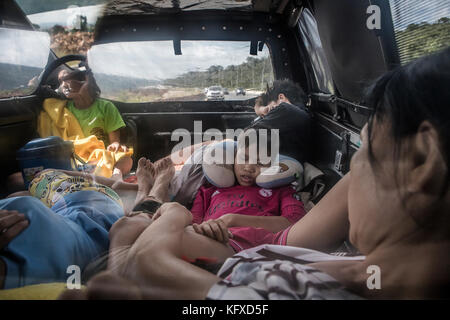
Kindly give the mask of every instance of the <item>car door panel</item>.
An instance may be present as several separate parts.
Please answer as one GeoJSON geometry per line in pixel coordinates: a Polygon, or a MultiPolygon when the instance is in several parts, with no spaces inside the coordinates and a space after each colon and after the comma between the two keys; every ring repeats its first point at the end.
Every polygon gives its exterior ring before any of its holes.
{"type": "MultiPolygon", "coordinates": [[[[37,111],[36,107],[40,104],[40,100],[35,95],[30,97],[7,99],[0,99],[0,151],[1,149],[0,165],[2,169],[0,175],[1,181],[5,181],[10,174],[20,171],[19,164],[16,158],[16,152],[29,141],[37,136],[36,126],[37,122],[37,111]]],[[[0,194],[4,194],[8,191],[6,184],[2,183],[0,189],[0,194]]]]}

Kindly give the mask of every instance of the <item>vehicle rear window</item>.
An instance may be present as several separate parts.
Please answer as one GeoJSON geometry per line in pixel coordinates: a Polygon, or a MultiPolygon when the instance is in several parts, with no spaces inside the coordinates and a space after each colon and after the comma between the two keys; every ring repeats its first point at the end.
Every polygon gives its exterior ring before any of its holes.
{"type": "Polygon", "coordinates": [[[438,51],[450,46],[450,9],[448,0],[431,0],[427,1],[417,0],[390,0],[390,5],[398,51],[401,63],[404,64],[422,56],[438,51]]]}
{"type": "Polygon", "coordinates": [[[181,55],[175,55],[173,41],[149,41],[108,43],[94,46],[88,51],[88,60],[102,93],[102,97],[117,101],[128,102],[190,101],[203,101],[207,99],[207,88],[230,89],[224,92],[224,100],[240,100],[253,98],[261,94],[265,89],[267,85],[272,83],[274,77],[269,50],[266,45],[255,55],[250,55],[250,41],[183,41],[181,43],[181,55]],[[245,96],[236,94],[235,88],[243,88],[247,91],[245,96]]]}

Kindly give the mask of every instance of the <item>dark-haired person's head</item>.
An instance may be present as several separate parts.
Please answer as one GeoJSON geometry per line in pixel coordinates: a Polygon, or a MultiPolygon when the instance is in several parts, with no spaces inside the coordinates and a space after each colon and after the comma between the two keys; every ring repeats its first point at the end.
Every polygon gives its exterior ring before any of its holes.
{"type": "Polygon", "coordinates": [[[287,79],[281,80],[275,80],[272,85],[267,87],[266,92],[256,99],[255,104],[255,113],[259,116],[264,116],[274,108],[283,103],[287,103],[299,106],[303,106],[306,100],[306,96],[302,88],[297,84],[292,81],[287,79]]]}
{"type": "Polygon", "coordinates": [[[70,72],[63,70],[58,74],[58,79],[62,84],[64,88],[63,92],[64,92],[67,97],[69,94],[73,94],[78,93],[82,86],[86,83],[87,85],[87,91],[90,97],[94,100],[100,96],[101,91],[96,82],[91,69],[86,64],[82,64],[81,67],[70,72]]]}
{"type": "Polygon", "coordinates": [[[303,90],[299,85],[288,79],[281,80],[275,80],[272,85],[268,87],[266,91],[262,96],[262,102],[265,106],[271,102],[276,102],[279,100],[286,100],[290,103],[295,105],[304,104],[306,100],[306,96],[303,90]]]}
{"type": "Polygon", "coordinates": [[[362,146],[352,157],[348,198],[350,229],[350,239],[362,253],[382,256],[404,254],[405,264],[409,258],[407,252],[423,255],[423,265],[411,265],[411,274],[417,277],[407,285],[414,286],[427,286],[432,291],[449,284],[450,280],[448,251],[450,238],[449,146],[450,130],[450,48],[441,52],[425,57],[391,71],[379,78],[370,89],[365,103],[373,109],[373,114],[361,133],[362,146]],[[429,265],[432,250],[442,251],[441,267],[437,267],[433,270],[425,270],[429,265]],[[432,272],[439,274],[441,283],[430,284],[424,277],[429,277],[432,272]]]}
{"type": "Polygon", "coordinates": [[[375,121],[390,121],[390,130],[398,148],[401,148],[402,140],[416,133],[424,121],[428,121],[439,135],[440,147],[448,167],[449,164],[450,122],[450,47],[443,51],[417,60],[401,68],[391,71],[380,78],[369,90],[367,96],[367,105],[373,109],[373,114],[368,124],[369,136],[375,121]]]}

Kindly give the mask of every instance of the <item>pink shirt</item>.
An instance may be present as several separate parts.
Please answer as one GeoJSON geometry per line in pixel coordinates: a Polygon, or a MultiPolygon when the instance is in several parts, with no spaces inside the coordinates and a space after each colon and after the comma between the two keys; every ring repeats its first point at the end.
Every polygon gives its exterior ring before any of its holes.
{"type": "MultiPolygon", "coordinates": [[[[294,198],[295,191],[291,186],[287,186],[273,189],[266,189],[256,186],[249,187],[237,185],[229,188],[219,188],[212,186],[202,186],[199,190],[194,201],[191,211],[193,215],[193,222],[198,224],[211,219],[216,219],[228,213],[241,214],[253,216],[283,216],[293,224],[305,215],[304,207],[302,202],[294,198]]],[[[276,234],[261,228],[243,227],[229,228],[233,235],[233,240],[230,240],[230,245],[237,251],[266,243],[270,243],[285,244],[287,230],[283,230],[276,234]],[[283,234],[284,240],[280,242],[279,237],[283,234]]]]}

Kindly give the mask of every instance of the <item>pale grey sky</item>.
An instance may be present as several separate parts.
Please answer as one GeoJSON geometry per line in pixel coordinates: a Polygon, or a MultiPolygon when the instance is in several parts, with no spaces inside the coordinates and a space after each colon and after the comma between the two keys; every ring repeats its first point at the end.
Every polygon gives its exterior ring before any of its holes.
{"type": "Polygon", "coordinates": [[[34,14],[32,14],[27,16],[33,24],[37,24],[41,26],[41,28],[47,28],[51,27],[56,24],[64,26],[70,25],[72,20],[74,16],[78,14],[86,16],[88,24],[95,24],[99,16],[102,12],[103,5],[96,5],[92,6],[80,7],[75,6],[60,10],[56,10],[34,14]]]}
{"type": "MultiPolygon", "coordinates": [[[[250,42],[208,41],[182,41],[181,44],[182,55],[175,55],[172,41],[146,41],[144,42],[129,42],[115,43],[93,46],[88,53],[88,59],[90,66],[95,73],[102,73],[158,80],[172,78],[189,71],[203,71],[212,65],[221,65],[225,67],[229,65],[237,65],[243,63],[250,55],[250,42]]],[[[258,58],[268,56],[268,48],[265,46],[262,52],[258,52],[258,58]]]]}
{"type": "Polygon", "coordinates": [[[4,63],[13,64],[44,68],[48,59],[50,43],[50,37],[48,33],[14,29],[8,28],[0,28],[0,63],[4,63]]]}

